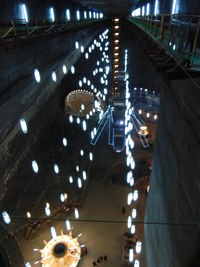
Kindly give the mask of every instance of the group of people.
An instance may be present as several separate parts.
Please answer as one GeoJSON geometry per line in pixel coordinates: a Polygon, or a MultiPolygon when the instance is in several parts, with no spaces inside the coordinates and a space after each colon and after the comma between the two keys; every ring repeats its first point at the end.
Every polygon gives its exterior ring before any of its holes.
{"type": "Polygon", "coordinates": [[[98,261],[93,261],[93,266],[97,266],[104,261],[107,261],[107,257],[108,259],[107,255],[103,255],[105,256],[101,256],[96,260],[98,261]]]}

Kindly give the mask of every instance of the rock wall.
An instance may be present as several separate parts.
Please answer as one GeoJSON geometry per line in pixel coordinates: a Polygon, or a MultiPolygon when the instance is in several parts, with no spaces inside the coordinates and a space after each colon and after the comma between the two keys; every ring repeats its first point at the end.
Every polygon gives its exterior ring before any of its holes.
{"type": "MultiPolygon", "coordinates": [[[[64,34],[39,39],[35,39],[31,42],[25,43],[22,47],[18,47],[1,54],[1,71],[0,76],[1,88],[0,111],[1,115],[0,120],[0,159],[1,195],[0,199],[5,195],[7,182],[12,178],[18,167],[30,149],[32,142],[35,142],[38,134],[42,127],[41,117],[38,115],[42,107],[47,103],[50,98],[58,89],[59,85],[65,76],[62,71],[63,64],[65,64],[70,73],[70,67],[75,64],[82,54],[79,50],[75,50],[74,42],[79,41],[85,48],[102,28],[94,25],[87,28],[64,34]],[[19,125],[19,120],[21,117],[25,118],[31,131],[31,135],[28,135],[27,142],[24,142],[24,139],[20,137],[22,135],[19,125]],[[41,81],[38,85],[35,80],[33,74],[35,66],[40,70],[41,81]],[[52,71],[55,71],[57,75],[57,81],[55,84],[51,78],[52,71]]],[[[46,116],[47,121],[59,105],[59,101],[55,99],[55,104],[50,106],[48,116],[46,116]]]]}
{"type": "Polygon", "coordinates": [[[151,267],[184,267],[188,266],[195,267],[200,266],[199,252],[200,236],[199,225],[200,211],[199,207],[200,195],[200,181],[199,177],[200,169],[199,159],[200,145],[200,137],[199,133],[200,127],[200,108],[199,104],[200,98],[200,87],[196,86],[191,80],[179,80],[171,82],[171,87],[163,89],[161,94],[160,113],[153,158],[153,163],[150,187],[150,191],[147,202],[147,207],[145,221],[144,247],[142,258],[142,266],[151,267]]]}

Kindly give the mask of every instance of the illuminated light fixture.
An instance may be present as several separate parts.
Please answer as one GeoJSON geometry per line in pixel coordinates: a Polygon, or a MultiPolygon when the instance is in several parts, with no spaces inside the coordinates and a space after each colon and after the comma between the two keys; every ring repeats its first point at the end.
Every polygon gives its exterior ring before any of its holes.
{"type": "Polygon", "coordinates": [[[7,211],[3,211],[2,214],[3,219],[6,224],[10,224],[11,222],[11,220],[9,214],[8,215],[7,211]]]}
{"type": "Polygon", "coordinates": [[[147,3],[146,10],[146,16],[149,16],[150,14],[150,5],[151,4],[147,3]]]}
{"type": "Polygon", "coordinates": [[[155,0],[155,5],[154,12],[154,16],[158,15],[158,0],[155,0]]]}
{"type": "Polygon", "coordinates": [[[84,171],[82,172],[83,180],[86,180],[87,178],[87,176],[86,171],[84,171]]]}
{"type": "Polygon", "coordinates": [[[55,17],[54,10],[51,6],[50,11],[50,18],[52,22],[55,22],[55,17]]]}
{"type": "Polygon", "coordinates": [[[146,114],[147,119],[148,118],[150,117],[150,113],[148,111],[146,114]]]}
{"type": "Polygon", "coordinates": [[[113,42],[118,43],[119,43],[119,40],[118,39],[113,42]]]}
{"type": "Polygon", "coordinates": [[[134,190],[133,195],[133,201],[137,201],[138,197],[138,190],[134,190]]]}
{"type": "Polygon", "coordinates": [[[85,53],[85,58],[88,59],[89,58],[89,54],[87,53],[85,53]]]}
{"type": "Polygon", "coordinates": [[[83,78],[83,83],[86,83],[87,81],[86,77],[83,78]]]}
{"type": "Polygon", "coordinates": [[[49,215],[50,217],[51,213],[49,206],[46,206],[45,209],[45,213],[48,217],[49,215]]]}
{"type": "Polygon", "coordinates": [[[134,267],[140,267],[140,263],[139,260],[135,260],[134,265],[134,267]]]}
{"type": "Polygon", "coordinates": [[[88,120],[90,118],[89,114],[86,114],[86,119],[88,120]]]}
{"type": "Polygon", "coordinates": [[[135,219],[137,215],[137,212],[135,208],[133,209],[132,210],[132,218],[135,219]]]}
{"type": "Polygon", "coordinates": [[[114,56],[119,56],[119,53],[114,53],[114,56]]]}
{"type": "Polygon", "coordinates": [[[83,52],[84,54],[84,47],[82,45],[80,49],[82,54],[83,52]]]}
{"type": "Polygon", "coordinates": [[[34,76],[37,83],[40,83],[41,80],[40,73],[38,69],[34,69],[34,76]]]}
{"type": "Polygon", "coordinates": [[[140,129],[138,132],[139,135],[143,136],[147,136],[148,134],[148,130],[147,126],[143,125],[142,126],[141,124],[140,129]]]}
{"type": "Polygon", "coordinates": [[[79,82],[79,87],[83,87],[81,86],[83,85],[81,79],[79,82]]]}
{"type": "Polygon", "coordinates": [[[130,249],[129,250],[129,262],[132,263],[134,259],[134,252],[132,248],[130,249]]]}
{"type": "Polygon", "coordinates": [[[84,19],[87,19],[87,13],[88,12],[84,11],[84,19]]]}
{"type": "Polygon", "coordinates": [[[135,229],[136,231],[135,226],[136,225],[132,225],[131,228],[131,234],[135,234],[135,229]]]}
{"type": "Polygon", "coordinates": [[[79,22],[80,18],[80,11],[78,9],[76,12],[76,18],[79,22]]]}
{"type": "Polygon", "coordinates": [[[31,214],[28,210],[26,214],[27,218],[31,218],[31,214]]]}
{"type": "Polygon", "coordinates": [[[93,15],[94,20],[96,17],[96,12],[94,10],[93,15]]]}
{"type": "Polygon", "coordinates": [[[136,252],[137,254],[141,253],[142,246],[142,242],[141,241],[137,241],[136,244],[136,252]]]}
{"type": "Polygon", "coordinates": [[[57,175],[59,172],[59,168],[57,164],[54,164],[54,171],[57,175]]]}
{"type": "Polygon", "coordinates": [[[54,227],[52,227],[50,228],[52,237],[55,241],[57,239],[57,235],[56,231],[54,227]]]}
{"type": "Polygon", "coordinates": [[[39,168],[37,163],[34,159],[32,162],[32,168],[35,173],[38,173],[39,172],[39,168]]]}
{"type": "Polygon", "coordinates": [[[75,72],[75,67],[73,66],[71,66],[71,73],[74,74],[75,72]]]}
{"type": "Polygon", "coordinates": [[[143,6],[142,9],[142,16],[146,15],[145,14],[145,6],[143,6]]]}
{"type": "Polygon", "coordinates": [[[79,42],[77,40],[75,43],[75,48],[78,49],[79,49],[79,42]]]}
{"type": "Polygon", "coordinates": [[[176,49],[176,45],[174,43],[173,47],[173,51],[177,50],[176,49]]]}
{"type": "Polygon", "coordinates": [[[150,185],[148,185],[147,188],[147,193],[149,193],[150,187],[150,185]]]}
{"type": "Polygon", "coordinates": [[[119,47],[117,46],[114,47],[115,50],[119,50],[119,47]]]}
{"type": "Polygon", "coordinates": [[[158,117],[157,114],[154,114],[154,120],[157,120],[158,117]]]}
{"type": "Polygon", "coordinates": [[[27,124],[24,118],[23,118],[21,119],[20,120],[20,126],[23,133],[26,134],[28,133],[28,129],[27,124]]]}
{"type": "MultiPolygon", "coordinates": [[[[142,113],[142,110],[140,109],[139,108],[138,112],[141,116],[142,113]]],[[[136,88],[135,87],[135,89],[136,89],[136,88]]]]}
{"type": "Polygon", "coordinates": [[[82,150],[80,150],[80,155],[83,156],[84,156],[84,151],[82,150]]]}
{"type": "Polygon", "coordinates": [[[115,18],[114,20],[115,22],[119,22],[119,18],[115,18]]]}
{"type": "Polygon", "coordinates": [[[133,176],[130,180],[130,185],[131,187],[134,186],[134,180],[133,176]]]}
{"type": "Polygon", "coordinates": [[[113,60],[116,62],[120,61],[119,60],[118,58],[113,60]]]}
{"type": "Polygon", "coordinates": [[[70,10],[68,9],[66,9],[66,18],[69,22],[70,20],[70,10]]]}
{"type": "Polygon", "coordinates": [[[116,29],[119,29],[119,25],[117,25],[113,27],[116,29]]]}
{"type": "Polygon", "coordinates": [[[130,229],[131,228],[132,220],[131,216],[128,216],[127,225],[128,228],[130,229]]]}
{"type": "Polygon", "coordinates": [[[118,36],[120,34],[117,32],[113,35],[118,36]]]}
{"type": "Polygon", "coordinates": [[[173,0],[172,9],[172,15],[174,15],[176,11],[176,0],[173,0]]]}
{"type": "Polygon", "coordinates": [[[71,114],[69,117],[69,122],[72,123],[73,123],[73,116],[71,114]]]}
{"type": "Polygon", "coordinates": [[[63,74],[67,74],[67,69],[66,65],[63,65],[62,70],[63,70],[63,74]]]}
{"type": "Polygon", "coordinates": [[[52,72],[52,78],[53,82],[56,82],[57,81],[56,72],[54,72],[56,71],[52,72]]]}
{"type": "Polygon", "coordinates": [[[81,188],[82,188],[82,181],[79,176],[78,181],[78,187],[81,188]]]}
{"type": "Polygon", "coordinates": [[[25,265],[25,267],[31,267],[31,264],[28,262],[26,262],[25,265]]]}
{"type": "Polygon", "coordinates": [[[83,120],[82,125],[83,131],[86,131],[87,129],[87,124],[85,120],[83,120]]]}
{"type": "Polygon", "coordinates": [[[79,165],[76,165],[76,171],[79,172],[80,168],[79,170],[79,165]]]}
{"type": "Polygon", "coordinates": [[[60,196],[60,201],[63,202],[65,201],[65,197],[64,194],[61,193],[60,196]]]}
{"type": "Polygon", "coordinates": [[[71,176],[69,176],[69,182],[72,183],[73,183],[73,177],[71,176]]]}
{"type": "Polygon", "coordinates": [[[27,24],[28,22],[28,16],[27,9],[25,4],[22,4],[21,9],[22,7],[22,12],[23,18],[27,24]]]}
{"type": "Polygon", "coordinates": [[[80,124],[80,118],[78,116],[76,120],[77,124],[80,124]]]}
{"type": "Polygon", "coordinates": [[[93,161],[93,155],[91,151],[89,154],[89,157],[90,161],[93,161]]]}
{"type": "Polygon", "coordinates": [[[132,199],[132,193],[129,193],[127,199],[127,205],[131,205],[132,199]]]}
{"type": "Polygon", "coordinates": [[[74,213],[75,211],[75,218],[78,219],[79,217],[79,213],[77,208],[76,207],[74,213]]]}
{"type": "Polygon", "coordinates": [[[66,223],[66,228],[69,232],[71,229],[71,225],[69,220],[67,218],[66,223]]]}

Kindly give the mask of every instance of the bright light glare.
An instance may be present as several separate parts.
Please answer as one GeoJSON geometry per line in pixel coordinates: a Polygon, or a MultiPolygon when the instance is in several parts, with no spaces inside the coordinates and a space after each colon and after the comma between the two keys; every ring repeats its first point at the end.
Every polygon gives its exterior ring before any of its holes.
{"type": "Polygon", "coordinates": [[[87,171],[84,171],[82,172],[83,180],[86,180],[87,177],[86,172],[87,171]]]}
{"type": "Polygon", "coordinates": [[[34,159],[32,162],[32,168],[35,173],[38,173],[39,172],[39,168],[37,163],[34,159]]]}
{"type": "Polygon", "coordinates": [[[25,4],[22,4],[22,10],[23,18],[26,22],[27,24],[28,22],[28,16],[26,6],[25,4]]]}
{"type": "Polygon", "coordinates": [[[50,17],[52,22],[55,22],[55,17],[54,10],[51,6],[50,11],[50,17]]]}
{"type": "Polygon", "coordinates": [[[27,124],[26,123],[25,119],[20,119],[20,123],[21,129],[24,134],[27,134],[28,132],[27,124]]]}
{"type": "Polygon", "coordinates": [[[59,168],[57,164],[54,164],[54,171],[57,175],[59,172],[59,168]]]}
{"type": "Polygon", "coordinates": [[[63,146],[65,146],[66,148],[67,144],[67,139],[65,138],[62,139],[63,146]]]}
{"type": "Polygon", "coordinates": [[[146,16],[149,16],[150,14],[150,5],[151,4],[147,3],[146,10],[146,16]]]}
{"type": "Polygon", "coordinates": [[[62,70],[63,70],[63,74],[67,74],[67,69],[66,65],[63,65],[62,70]]]}
{"type": "Polygon", "coordinates": [[[6,224],[10,224],[11,222],[11,220],[9,214],[5,211],[3,211],[2,214],[3,219],[6,224]]]}
{"type": "Polygon", "coordinates": [[[72,183],[73,183],[73,177],[71,176],[69,176],[69,182],[72,183]]]}
{"type": "Polygon", "coordinates": [[[142,242],[141,241],[137,241],[136,244],[136,252],[137,254],[141,253],[142,246],[142,242]]]}
{"type": "Polygon", "coordinates": [[[38,69],[34,69],[34,76],[37,83],[39,83],[41,80],[40,73],[38,69]]]}
{"type": "Polygon", "coordinates": [[[75,218],[78,219],[79,217],[79,213],[77,208],[75,208],[75,218]]]}
{"type": "Polygon", "coordinates": [[[52,79],[55,83],[57,80],[56,73],[54,72],[52,72],[52,79]]]}
{"type": "Polygon", "coordinates": [[[139,260],[135,260],[134,265],[134,267],[140,267],[140,263],[139,260]]]}
{"type": "Polygon", "coordinates": [[[66,18],[69,22],[70,18],[70,10],[68,8],[66,11],[66,18]]]}
{"type": "Polygon", "coordinates": [[[67,218],[66,223],[66,227],[69,232],[71,228],[70,222],[67,218]]]}
{"type": "Polygon", "coordinates": [[[134,258],[134,253],[133,249],[130,249],[129,252],[129,262],[133,262],[134,258]]]}
{"type": "Polygon", "coordinates": [[[90,161],[93,161],[93,155],[91,151],[89,154],[89,157],[90,161]]]}
{"type": "Polygon", "coordinates": [[[154,15],[156,16],[158,13],[158,0],[155,0],[155,4],[154,15]]]}
{"type": "Polygon", "coordinates": [[[87,125],[85,120],[83,120],[82,125],[83,131],[86,131],[87,129],[87,125]]]}
{"type": "Polygon", "coordinates": [[[31,264],[28,262],[26,262],[25,265],[25,267],[31,267],[31,264]]]}
{"type": "Polygon", "coordinates": [[[79,176],[78,181],[78,187],[81,188],[82,188],[82,181],[79,176]]]}
{"type": "Polygon", "coordinates": [[[56,231],[54,227],[52,227],[50,228],[52,237],[55,241],[57,239],[57,235],[56,231]]]}
{"type": "Polygon", "coordinates": [[[176,10],[176,0],[173,0],[172,11],[172,15],[174,15],[176,10]]]}
{"type": "Polygon", "coordinates": [[[80,11],[78,9],[76,12],[76,16],[77,20],[80,20],[80,11]]]}
{"type": "Polygon", "coordinates": [[[75,67],[73,66],[71,66],[71,73],[74,74],[75,72],[75,67]]]}

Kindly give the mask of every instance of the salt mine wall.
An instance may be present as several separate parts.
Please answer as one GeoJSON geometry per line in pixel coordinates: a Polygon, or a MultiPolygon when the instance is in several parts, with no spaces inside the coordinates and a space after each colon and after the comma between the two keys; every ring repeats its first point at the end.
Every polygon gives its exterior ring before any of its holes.
{"type": "Polygon", "coordinates": [[[147,207],[145,219],[145,226],[143,260],[142,266],[151,267],[167,267],[171,266],[176,267],[195,267],[200,266],[199,250],[200,238],[199,224],[200,212],[199,206],[200,196],[200,182],[199,178],[200,168],[199,162],[200,140],[199,129],[200,131],[200,125],[199,121],[200,111],[199,103],[200,99],[200,88],[194,84],[191,80],[178,80],[171,82],[171,86],[162,90],[161,94],[160,113],[156,139],[153,158],[153,163],[150,187],[150,192],[147,201],[147,207]]]}

